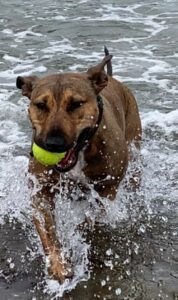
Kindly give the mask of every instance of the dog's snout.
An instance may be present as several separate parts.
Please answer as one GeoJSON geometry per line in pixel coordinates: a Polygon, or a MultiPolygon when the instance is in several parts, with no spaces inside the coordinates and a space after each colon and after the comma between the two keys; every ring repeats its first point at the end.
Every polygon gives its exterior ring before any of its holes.
{"type": "Polygon", "coordinates": [[[53,152],[60,152],[65,151],[66,146],[66,142],[64,136],[62,134],[58,133],[54,133],[56,132],[49,134],[48,135],[45,143],[46,147],[47,150],[53,152]]]}

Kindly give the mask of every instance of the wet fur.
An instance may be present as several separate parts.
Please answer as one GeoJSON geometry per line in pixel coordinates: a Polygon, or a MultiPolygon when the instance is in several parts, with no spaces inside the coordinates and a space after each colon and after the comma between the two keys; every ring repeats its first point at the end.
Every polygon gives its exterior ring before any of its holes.
{"type": "MultiPolygon", "coordinates": [[[[83,171],[88,181],[93,183],[96,190],[102,197],[108,197],[108,199],[114,199],[118,189],[119,184],[123,177],[126,171],[130,155],[129,150],[129,145],[132,141],[138,149],[141,137],[141,123],[135,98],[129,89],[116,79],[112,78],[111,57],[105,50],[106,55],[102,62],[96,66],[90,68],[84,73],[69,73],[50,75],[40,79],[35,76],[23,77],[17,77],[17,87],[22,90],[22,94],[30,98],[29,115],[34,131],[33,139],[42,147],[46,147],[46,142],[50,135],[56,135],[63,139],[66,149],[69,149],[77,139],[82,131],[87,127],[94,127],[98,119],[99,111],[96,98],[99,93],[102,97],[104,105],[104,109],[101,123],[96,133],[89,142],[88,147],[83,152],[85,164],[83,171]],[[79,109],[70,110],[71,104],[76,101],[84,101],[79,109]],[[107,66],[109,75],[105,73],[104,67],[107,66]],[[41,104],[41,108],[38,107],[41,102],[46,104],[41,104]]],[[[42,189],[33,196],[34,222],[42,242],[44,250],[49,262],[48,273],[61,282],[72,274],[70,267],[62,258],[61,246],[56,236],[54,214],[54,203],[53,201],[55,194],[50,192],[50,188],[59,180],[59,175],[54,169],[51,173],[47,172],[51,168],[42,166],[32,157],[29,166],[29,171],[36,176],[42,185],[42,189]]]]}

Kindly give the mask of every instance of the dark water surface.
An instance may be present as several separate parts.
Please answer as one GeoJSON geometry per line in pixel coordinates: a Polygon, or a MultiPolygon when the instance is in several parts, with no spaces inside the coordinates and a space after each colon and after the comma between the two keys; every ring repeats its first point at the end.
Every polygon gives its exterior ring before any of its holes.
{"type": "Polygon", "coordinates": [[[88,300],[98,299],[141,300],[178,300],[178,168],[178,103],[177,99],[178,93],[177,85],[178,81],[178,0],[135,1],[131,0],[65,1],[34,0],[30,1],[11,0],[0,3],[0,154],[1,158],[0,173],[0,300],[43,300],[55,299],[88,300]],[[31,213],[27,177],[28,155],[30,147],[31,130],[27,117],[28,100],[22,97],[15,87],[16,76],[33,74],[41,76],[48,73],[71,71],[83,71],[103,58],[103,45],[107,45],[113,55],[113,65],[114,75],[129,86],[134,92],[138,101],[143,127],[142,160],[143,179],[140,191],[136,196],[126,192],[123,184],[115,203],[109,206],[105,224],[96,226],[87,238],[73,233],[76,224],[72,220],[80,221],[80,214],[87,209],[79,203],[79,208],[71,208],[71,202],[59,200],[59,234],[66,245],[67,249],[72,248],[75,268],[75,279],[61,288],[57,283],[49,279],[46,273],[42,250],[31,221],[31,213]]]}

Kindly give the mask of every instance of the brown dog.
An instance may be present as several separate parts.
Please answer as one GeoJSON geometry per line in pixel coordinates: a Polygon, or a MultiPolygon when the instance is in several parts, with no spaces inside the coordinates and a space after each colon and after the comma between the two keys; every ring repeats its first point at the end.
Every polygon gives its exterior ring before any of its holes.
{"type": "Polygon", "coordinates": [[[59,172],[67,172],[72,169],[78,162],[79,153],[83,153],[85,164],[82,170],[89,182],[92,182],[96,190],[101,197],[107,197],[114,200],[120,182],[125,174],[130,156],[129,150],[129,146],[132,141],[138,149],[141,136],[141,123],[135,98],[129,89],[118,81],[105,73],[104,69],[105,65],[111,66],[110,62],[112,57],[111,55],[106,55],[102,62],[96,66],[88,69],[86,73],[69,73],[50,75],[40,79],[34,76],[17,78],[17,87],[22,90],[22,94],[30,98],[29,115],[34,131],[33,140],[41,147],[52,152],[67,152],[66,156],[58,165],[53,168],[41,166],[33,157],[30,161],[30,172],[35,174],[42,186],[41,190],[37,192],[33,197],[34,217],[34,222],[41,239],[45,253],[48,258],[49,264],[49,273],[61,282],[71,274],[69,267],[65,264],[62,257],[61,248],[56,236],[54,217],[53,213],[54,205],[53,201],[54,193],[50,192],[50,189],[59,178],[59,172]]]}

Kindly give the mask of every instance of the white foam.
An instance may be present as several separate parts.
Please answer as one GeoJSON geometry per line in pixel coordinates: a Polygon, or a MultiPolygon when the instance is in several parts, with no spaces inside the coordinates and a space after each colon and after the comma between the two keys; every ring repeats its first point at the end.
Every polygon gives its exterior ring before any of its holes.
{"type": "Polygon", "coordinates": [[[19,126],[12,121],[10,120],[6,120],[4,121],[0,121],[0,133],[1,141],[4,140],[2,141],[4,142],[0,142],[0,147],[1,149],[3,144],[5,148],[12,146],[10,145],[14,145],[14,147],[19,146],[24,147],[27,141],[27,138],[25,134],[19,130],[19,126]]]}
{"type": "Polygon", "coordinates": [[[157,110],[153,111],[151,111],[143,114],[143,119],[142,123],[145,129],[147,127],[152,127],[152,130],[158,131],[158,127],[164,130],[165,132],[165,133],[169,134],[172,132],[178,133],[178,110],[174,110],[170,112],[166,113],[163,113],[157,110]]]}
{"type": "Polygon", "coordinates": [[[41,37],[43,36],[42,34],[38,32],[34,32],[33,29],[37,26],[32,26],[26,30],[22,31],[20,31],[16,33],[11,29],[9,28],[2,30],[2,33],[7,35],[15,37],[15,41],[18,42],[22,42],[26,37],[31,36],[41,37]]]}
{"type": "Polygon", "coordinates": [[[44,36],[40,33],[34,32],[32,30],[32,26],[30,31],[30,28],[29,30],[21,31],[17,33],[16,33],[13,35],[17,38],[15,40],[19,42],[20,41],[25,39],[23,38],[25,38],[29,36],[33,36],[40,37],[44,36]]]}
{"type": "Polygon", "coordinates": [[[6,53],[3,57],[3,59],[4,59],[13,63],[19,62],[17,63],[21,62],[20,63],[22,62],[21,59],[20,59],[16,57],[11,56],[7,54],[6,53]]]}
{"type": "Polygon", "coordinates": [[[62,21],[67,19],[67,18],[61,15],[59,15],[51,18],[54,20],[58,20],[62,21]]]}
{"type": "Polygon", "coordinates": [[[1,165],[0,167],[1,173],[0,190],[4,193],[0,196],[3,198],[0,202],[0,220],[1,224],[4,220],[4,217],[8,215],[10,219],[11,218],[16,218],[20,221],[24,221],[24,217],[25,217],[25,222],[27,221],[26,217],[30,208],[30,193],[28,187],[28,182],[27,177],[24,175],[27,174],[28,160],[27,158],[23,156],[13,157],[10,152],[6,151],[5,157],[1,156],[1,165]]]}
{"type": "Polygon", "coordinates": [[[103,21],[122,22],[130,24],[140,24],[144,24],[144,30],[148,32],[153,36],[168,28],[168,27],[165,23],[165,21],[160,22],[156,19],[160,16],[158,15],[147,15],[139,13],[136,12],[137,9],[144,5],[140,4],[130,5],[125,7],[119,6],[115,6],[107,4],[108,5],[101,5],[101,7],[95,11],[101,15],[99,16],[95,16],[95,19],[90,16],[84,16],[75,18],[74,20],[86,20],[91,22],[94,21],[103,21]]]}
{"type": "Polygon", "coordinates": [[[55,53],[56,53],[63,52],[61,53],[69,52],[73,52],[71,51],[75,52],[77,50],[78,52],[77,48],[76,48],[72,46],[70,41],[69,40],[69,39],[64,38],[63,40],[59,41],[53,41],[49,42],[50,46],[41,50],[43,53],[47,54],[51,54],[52,57],[55,53]]]}
{"type": "Polygon", "coordinates": [[[13,35],[14,34],[12,30],[13,29],[7,29],[9,28],[2,30],[1,32],[7,35],[13,35]]]}
{"type": "Polygon", "coordinates": [[[9,80],[13,80],[12,83],[4,83],[3,85],[11,86],[15,86],[15,79],[16,79],[18,75],[24,76],[28,76],[33,73],[42,73],[47,71],[47,68],[45,66],[41,65],[42,66],[36,66],[35,68],[34,64],[30,64],[24,65],[26,64],[20,64],[13,69],[9,69],[4,71],[0,71],[0,80],[1,78],[3,79],[5,78],[9,80]],[[19,73],[20,70],[20,75],[19,73]]]}

